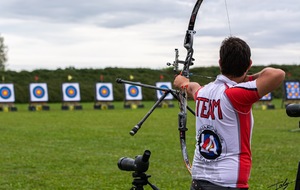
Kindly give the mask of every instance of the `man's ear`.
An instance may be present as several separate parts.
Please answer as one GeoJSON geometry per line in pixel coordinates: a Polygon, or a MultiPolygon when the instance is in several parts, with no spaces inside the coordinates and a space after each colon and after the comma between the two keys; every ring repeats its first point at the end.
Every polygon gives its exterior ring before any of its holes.
{"type": "Polygon", "coordinates": [[[250,63],[245,73],[247,74],[250,69],[252,65],[252,60],[250,58],[250,63]]]}
{"type": "Polygon", "coordinates": [[[252,65],[252,60],[250,58],[250,63],[248,69],[248,71],[251,67],[252,65]]]}

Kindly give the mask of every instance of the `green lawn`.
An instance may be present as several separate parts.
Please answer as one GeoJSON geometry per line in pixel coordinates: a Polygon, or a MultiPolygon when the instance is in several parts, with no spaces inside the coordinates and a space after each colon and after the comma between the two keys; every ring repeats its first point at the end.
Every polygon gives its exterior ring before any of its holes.
{"type": "MultiPolygon", "coordinates": [[[[18,112],[0,112],[1,121],[0,126],[0,189],[11,190],[58,190],[69,189],[73,190],[88,189],[99,189],[103,190],[118,189],[130,189],[132,180],[131,172],[118,170],[117,161],[124,156],[133,158],[137,155],[141,155],[147,149],[152,152],[150,159],[150,168],[146,173],[151,175],[150,181],[161,189],[189,189],[190,177],[183,163],[180,150],[177,126],[177,116],[178,110],[175,102],[175,108],[157,108],[134,137],[129,135],[129,131],[148,111],[154,102],[144,102],[146,108],[136,109],[123,109],[122,102],[114,102],[115,109],[109,110],[94,110],[91,103],[83,103],[83,110],[73,111],[62,111],[59,104],[50,104],[50,111],[41,111],[31,112],[27,110],[28,105],[17,105],[18,112]]],[[[271,110],[262,110],[259,106],[254,106],[255,125],[252,142],[253,158],[253,167],[251,175],[250,185],[252,190],[267,189],[276,189],[268,187],[275,183],[286,180],[293,182],[296,176],[297,168],[300,157],[300,132],[290,132],[298,127],[299,118],[291,118],[285,115],[285,109],[280,108],[281,100],[273,101],[277,109],[271,110]]],[[[192,159],[194,144],[194,118],[190,113],[189,117],[187,137],[188,150],[192,159]]],[[[294,183],[291,183],[287,189],[294,189],[294,183]]],[[[148,185],[145,189],[151,189],[148,185]]],[[[191,101],[190,106],[194,107],[191,101]]]]}

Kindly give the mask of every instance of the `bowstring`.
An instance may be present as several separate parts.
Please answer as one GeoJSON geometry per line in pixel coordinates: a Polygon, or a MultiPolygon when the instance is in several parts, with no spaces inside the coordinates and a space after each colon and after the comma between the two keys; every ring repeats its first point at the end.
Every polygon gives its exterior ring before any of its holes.
{"type": "Polygon", "coordinates": [[[215,80],[217,78],[212,76],[207,76],[195,74],[191,74],[193,75],[190,75],[192,78],[193,76],[202,78],[211,79],[215,80]]]}
{"type": "Polygon", "coordinates": [[[228,25],[230,36],[232,36],[232,33],[230,21],[228,8],[227,4],[227,0],[224,0],[226,11],[227,17],[228,25]]]}

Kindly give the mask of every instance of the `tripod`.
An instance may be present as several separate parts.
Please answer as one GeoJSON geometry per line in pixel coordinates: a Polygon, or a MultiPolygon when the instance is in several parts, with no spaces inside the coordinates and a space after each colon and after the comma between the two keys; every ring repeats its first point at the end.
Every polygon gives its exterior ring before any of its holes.
{"type": "Polygon", "coordinates": [[[132,183],[133,184],[133,188],[132,186],[131,190],[144,190],[143,186],[148,185],[154,190],[160,190],[157,187],[149,182],[148,179],[149,177],[150,179],[151,175],[148,175],[143,172],[142,173],[138,172],[134,172],[132,175],[134,179],[132,183]]]}

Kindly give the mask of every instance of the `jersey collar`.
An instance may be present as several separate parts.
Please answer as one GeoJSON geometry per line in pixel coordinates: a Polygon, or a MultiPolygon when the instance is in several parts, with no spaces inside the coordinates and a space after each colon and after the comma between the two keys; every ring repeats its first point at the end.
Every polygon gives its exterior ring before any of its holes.
{"type": "Polygon", "coordinates": [[[217,76],[216,82],[220,82],[228,84],[233,86],[237,84],[236,82],[231,80],[224,75],[221,74],[217,76]]]}

